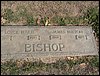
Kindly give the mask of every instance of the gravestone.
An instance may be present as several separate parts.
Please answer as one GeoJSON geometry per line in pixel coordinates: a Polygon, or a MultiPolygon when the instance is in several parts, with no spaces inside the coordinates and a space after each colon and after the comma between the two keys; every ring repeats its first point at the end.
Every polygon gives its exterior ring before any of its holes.
{"type": "Polygon", "coordinates": [[[5,60],[4,61],[12,59],[16,60],[19,59],[27,59],[27,58],[31,60],[31,59],[38,58],[53,57],[70,56],[76,56],[93,55],[98,55],[98,51],[96,45],[95,39],[93,34],[92,31],[92,27],[88,26],[1,26],[1,60],[5,60]]]}

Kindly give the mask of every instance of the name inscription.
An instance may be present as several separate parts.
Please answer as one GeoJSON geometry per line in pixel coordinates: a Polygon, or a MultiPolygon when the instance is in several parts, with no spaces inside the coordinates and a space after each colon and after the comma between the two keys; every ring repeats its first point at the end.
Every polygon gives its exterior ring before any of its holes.
{"type": "Polygon", "coordinates": [[[25,52],[29,52],[42,51],[62,51],[64,47],[64,45],[60,43],[58,44],[25,44],[25,52]]]}

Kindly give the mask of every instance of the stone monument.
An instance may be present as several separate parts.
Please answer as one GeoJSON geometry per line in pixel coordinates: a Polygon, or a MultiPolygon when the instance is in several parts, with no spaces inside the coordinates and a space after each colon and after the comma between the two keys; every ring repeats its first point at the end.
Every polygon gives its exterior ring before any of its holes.
{"type": "Polygon", "coordinates": [[[88,26],[1,26],[1,60],[5,60],[14,59],[14,60],[19,59],[24,59],[28,58],[31,59],[36,58],[53,57],[70,56],[76,56],[93,55],[97,55],[98,53],[98,51],[96,45],[95,39],[92,32],[92,27],[88,26]]]}

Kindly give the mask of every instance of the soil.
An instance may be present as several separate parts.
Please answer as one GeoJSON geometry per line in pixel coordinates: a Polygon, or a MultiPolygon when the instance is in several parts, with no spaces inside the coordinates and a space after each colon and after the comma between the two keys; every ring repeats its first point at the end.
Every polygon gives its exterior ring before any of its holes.
{"type": "MultiPolygon", "coordinates": [[[[3,13],[5,13],[5,9],[11,9],[13,12],[15,17],[16,16],[18,17],[18,21],[15,22],[11,21],[7,23],[4,24],[8,25],[10,24],[19,25],[23,25],[27,23],[26,18],[27,17],[22,18],[19,14],[20,12],[21,14],[21,12],[25,14],[26,13],[31,16],[36,20],[37,18],[42,17],[40,18],[49,17],[51,19],[57,17],[64,17],[62,18],[67,17],[65,18],[70,17],[78,17],[83,15],[84,13],[85,12],[86,12],[88,8],[93,7],[99,6],[99,1],[23,1],[25,2],[21,1],[1,1],[1,14],[2,16],[6,15],[3,13]]],[[[52,23],[55,22],[54,20],[52,23]]]]}
{"type": "MultiPolygon", "coordinates": [[[[27,23],[28,18],[30,22],[32,22],[31,19],[33,18],[36,25],[36,21],[37,19],[46,18],[44,17],[49,17],[50,21],[51,19],[51,24],[56,24],[55,22],[57,18],[57,17],[66,18],[73,17],[71,18],[76,18],[84,15],[84,12],[86,12],[88,8],[95,7],[99,7],[99,1],[1,1],[1,23],[5,25],[26,25],[27,23]],[[10,9],[10,11],[6,12],[6,15],[5,12],[7,9],[10,9]],[[13,12],[13,15],[10,14],[13,12]],[[7,15],[8,17],[5,16],[7,15]]],[[[59,74],[66,75],[99,75],[99,67],[96,66],[96,67],[89,64],[89,62],[94,63],[93,65],[97,65],[97,64],[99,60],[96,60],[92,62],[93,61],[90,61],[84,60],[88,58],[89,59],[91,60],[91,55],[90,57],[86,57],[85,59],[84,57],[80,58],[85,61],[83,62],[82,63],[80,59],[80,61],[78,65],[74,65],[74,66],[70,68],[70,64],[63,67],[66,67],[62,69],[63,68],[54,68],[52,67],[47,70],[38,70],[35,72],[22,72],[24,74],[30,75],[34,74],[39,75],[61,75],[59,74]],[[94,62],[98,61],[97,62],[97,63],[94,62]]],[[[9,71],[9,68],[5,70],[4,71],[4,67],[3,66],[3,70],[1,72],[2,75],[7,75],[12,74],[11,72],[15,71],[13,70],[9,71]]],[[[79,60],[78,59],[77,57],[67,57],[67,59],[72,60],[71,62],[75,60],[79,60]]],[[[22,74],[21,73],[20,70],[18,70],[20,69],[16,70],[20,72],[18,75],[22,74]]],[[[10,65],[3,65],[6,66],[5,68],[9,66],[10,65]]],[[[40,22],[38,19],[38,23],[40,23],[40,22]]],[[[43,69],[46,67],[41,68],[43,69]]],[[[17,73],[16,71],[15,74],[17,73]]],[[[95,60],[95,57],[94,58],[95,60]]],[[[55,60],[54,61],[55,63],[55,60]]]]}

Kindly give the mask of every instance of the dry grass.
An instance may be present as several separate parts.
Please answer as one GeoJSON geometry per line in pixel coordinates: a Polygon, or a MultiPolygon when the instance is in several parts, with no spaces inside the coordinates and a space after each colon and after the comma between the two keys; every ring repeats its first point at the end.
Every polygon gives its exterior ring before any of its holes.
{"type": "MultiPolygon", "coordinates": [[[[87,22],[82,20],[82,19],[79,18],[84,15],[83,13],[87,11],[87,9],[91,7],[95,7],[99,5],[99,2],[97,1],[23,1],[25,2],[21,1],[1,1],[1,15],[8,20],[6,23],[2,23],[6,25],[12,24],[11,25],[15,24],[13,25],[20,25],[31,24],[36,25],[36,21],[39,16],[41,16],[42,20],[42,22],[43,22],[44,19],[44,22],[45,22],[45,18],[48,17],[50,18],[50,24],[53,24],[51,25],[56,24],[69,24],[69,22],[71,22],[70,24],[75,23],[76,20],[76,24],[86,24],[83,22],[87,22]],[[63,20],[63,23],[61,23],[61,19],[64,18],[65,18],[65,23],[63,20]],[[74,18],[75,20],[72,19],[74,18]]],[[[45,24],[45,23],[41,23],[42,25],[45,24]]]]}
{"type": "MultiPolygon", "coordinates": [[[[98,9],[99,5],[99,1],[63,1],[23,1],[25,2],[19,1],[1,1],[1,16],[2,14],[1,21],[2,25],[49,25],[47,24],[56,25],[54,24],[59,25],[76,24],[86,24],[84,25],[88,24],[88,21],[83,19],[84,13],[88,10],[86,9],[97,7],[98,9]]],[[[88,56],[86,57],[67,57],[67,59],[63,60],[59,60],[55,63],[47,64],[40,61],[41,62],[16,62],[12,62],[12,61],[4,63],[1,64],[1,75],[61,75],[59,74],[64,75],[99,75],[99,57],[97,56],[88,56]]]]}
{"type": "Polygon", "coordinates": [[[82,56],[78,57],[79,56],[75,57],[67,57],[64,59],[60,59],[54,63],[43,63],[42,61],[32,62],[22,61],[24,62],[20,61],[14,61],[12,60],[1,64],[1,75],[99,75],[99,57],[97,56],[86,56],[82,57],[84,56],[80,57],[82,56]]]}

